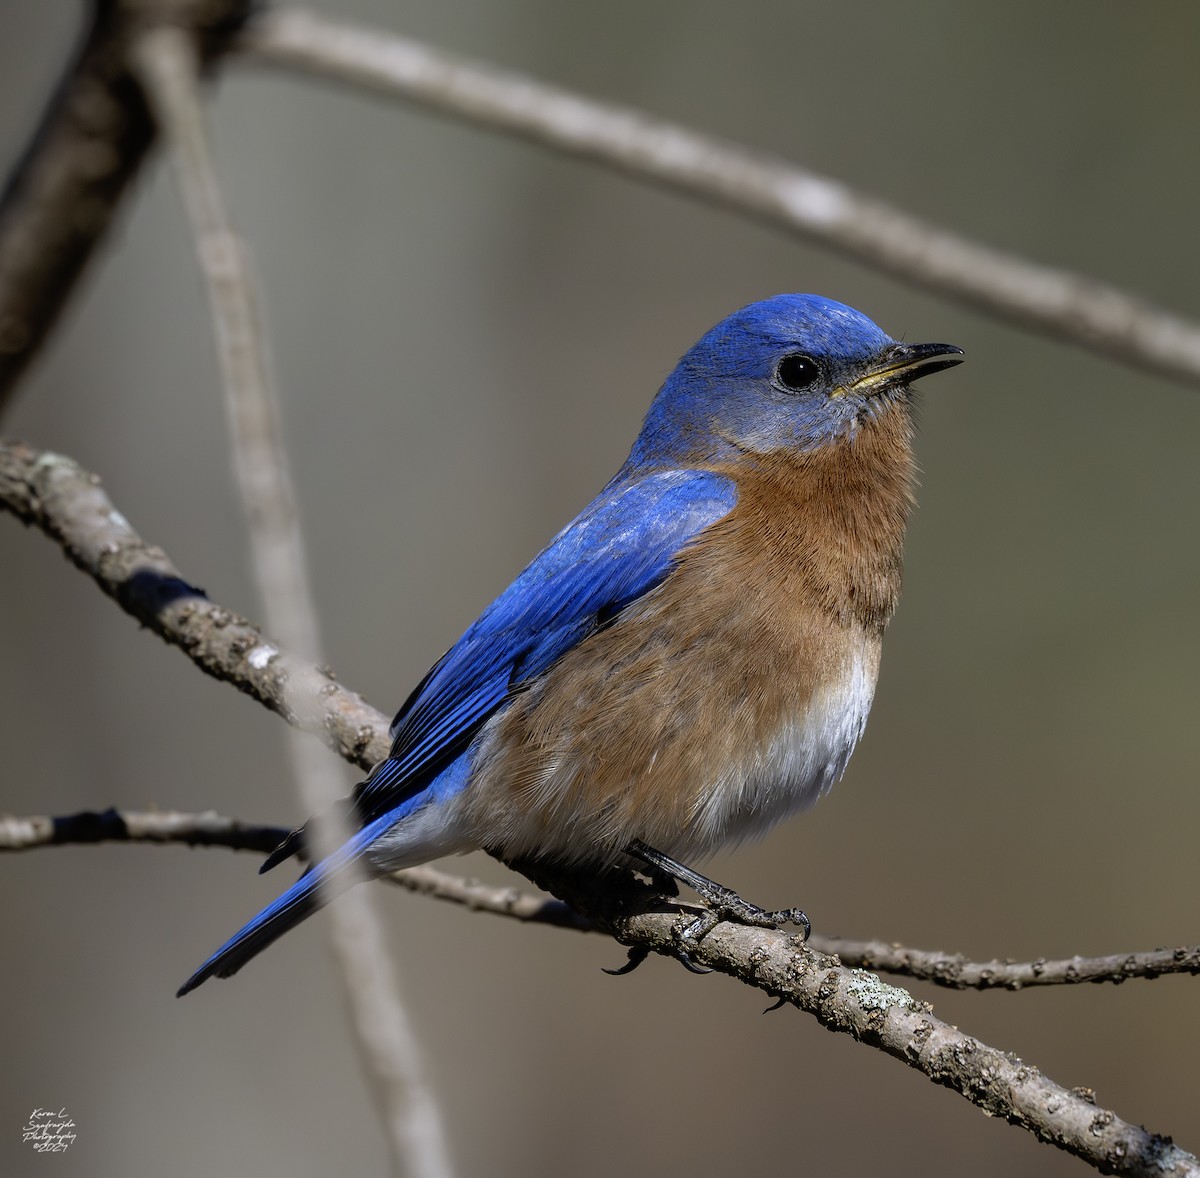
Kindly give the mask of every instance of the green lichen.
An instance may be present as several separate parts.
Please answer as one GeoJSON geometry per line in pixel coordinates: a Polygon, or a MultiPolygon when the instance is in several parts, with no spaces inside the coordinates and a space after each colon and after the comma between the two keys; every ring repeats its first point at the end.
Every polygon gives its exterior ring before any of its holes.
{"type": "Polygon", "coordinates": [[[877,975],[863,970],[853,970],[846,986],[849,996],[854,999],[861,1008],[868,1011],[875,1010],[885,1011],[894,1006],[913,1011],[922,1011],[927,1004],[918,1001],[906,990],[882,982],[877,975]]]}

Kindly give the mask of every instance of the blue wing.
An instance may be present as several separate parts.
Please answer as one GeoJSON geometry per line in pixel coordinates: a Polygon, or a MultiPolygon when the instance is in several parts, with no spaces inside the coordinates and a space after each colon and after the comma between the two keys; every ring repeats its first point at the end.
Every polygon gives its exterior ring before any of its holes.
{"type": "MultiPolygon", "coordinates": [[[[737,492],[731,479],[705,471],[661,471],[630,482],[617,479],[546,548],[487,609],[423,679],[392,722],[392,753],[357,790],[354,802],[359,831],[342,849],[318,864],[214,953],[178,991],[182,996],[211,976],[230,976],[255,955],[346,887],[349,864],[361,858],[376,839],[421,803],[419,796],[462,751],[482,725],[515,691],[665,578],[683,547],[734,507],[737,492]]],[[[264,863],[264,870],[298,850],[303,835],[297,831],[264,863]]],[[[462,771],[448,774],[458,789],[470,776],[464,765],[462,771]]]]}
{"type": "Polygon", "coordinates": [[[708,471],[661,471],[630,482],[615,481],[548,545],[486,610],[428,674],[396,716],[390,729],[394,744],[388,759],[361,788],[355,798],[360,822],[367,822],[401,803],[466,746],[485,721],[525,683],[664,579],[684,545],[731,510],[737,498],[732,480],[708,471]]]}

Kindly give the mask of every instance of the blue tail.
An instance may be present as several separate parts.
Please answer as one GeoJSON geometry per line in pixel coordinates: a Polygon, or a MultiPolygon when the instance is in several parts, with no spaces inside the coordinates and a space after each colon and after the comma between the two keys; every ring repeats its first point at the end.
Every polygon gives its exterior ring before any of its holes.
{"type": "Polygon", "coordinates": [[[182,997],[211,977],[230,977],[265,948],[349,887],[353,878],[349,869],[378,837],[398,820],[394,811],[376,820],[358,832],[337,851],[308,871],[292,886],[251,920],[210,957],[177,991],[177,997],[182,997]]]}

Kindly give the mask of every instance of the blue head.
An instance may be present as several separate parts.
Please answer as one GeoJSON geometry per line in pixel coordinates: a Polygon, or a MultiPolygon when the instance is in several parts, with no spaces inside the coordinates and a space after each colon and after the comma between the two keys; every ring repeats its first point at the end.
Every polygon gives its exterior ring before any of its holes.
{"type": "Polygon", "coordinates": [[[907,401],[909,381],[960,362],[961,350],[946,344],[899,344],[854,308],[814,295],[788,293],[746,306],[715,326],[685,354],[654,400],[629,459],[635,468],[670,461],[702,461],[782,449],[811,450],[852,435],[860,426],[887,407],[907,401]]]}

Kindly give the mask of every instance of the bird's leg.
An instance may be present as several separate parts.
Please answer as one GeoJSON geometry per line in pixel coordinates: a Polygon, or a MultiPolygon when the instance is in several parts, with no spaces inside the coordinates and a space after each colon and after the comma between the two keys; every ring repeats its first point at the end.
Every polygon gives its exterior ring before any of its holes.
{"type": "Polygon", "coordinates": [[[745,900],[735,892],[696,872],[675,860],[638,840],[633,840],[626,849],[625,853],[649,865],[656,875],[665,875],[692,888],[706,904],[706,911],[677,930],[676,938],[686,946],[698,943],[722,920],[729,920],[757,927],[775,927],[789,923],[800,926],[802,938],[807,940],[811,930],[809,919],[800,908],[792,908],[776,911],[768,911],[745,900]]]}
{"type": "Polygon", "coordinates": [[[677,898],[679,894],[679,888],[676,878],[656,865],[651,864],[648,860],[642,860],[646,865],[644,869],[639,869],[641,873],[648,877],[654,889],[663,900],[670,900],[677,898]]]}

